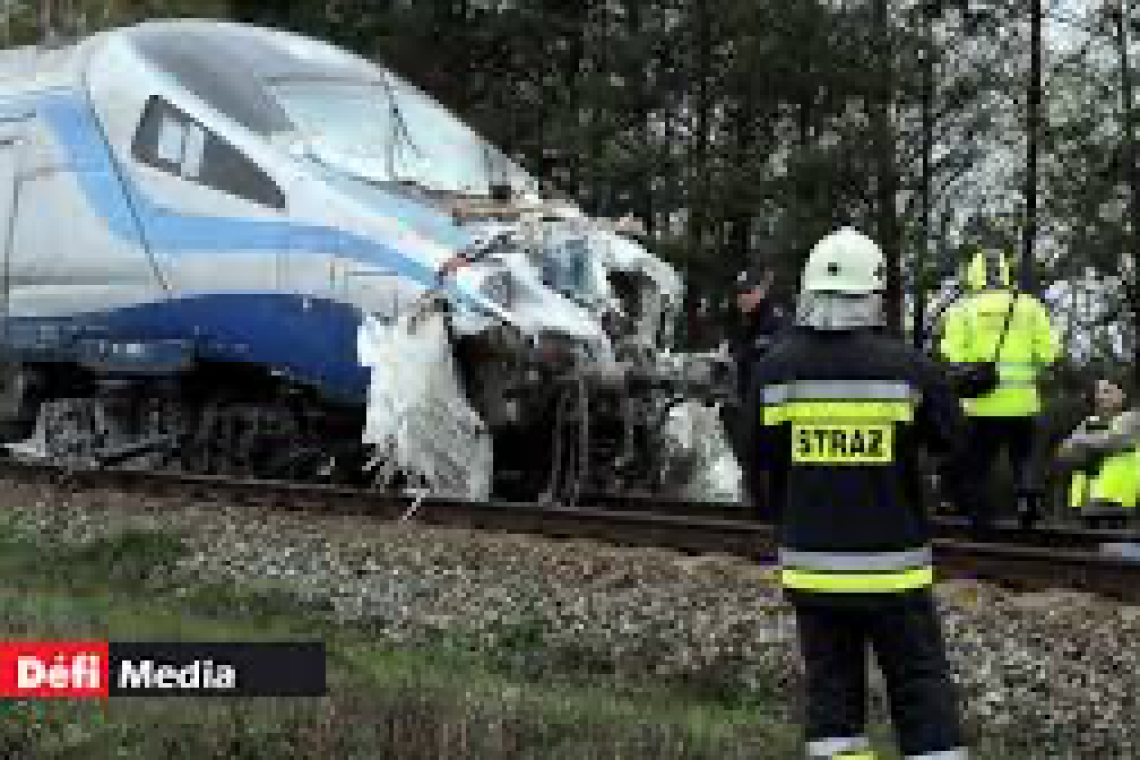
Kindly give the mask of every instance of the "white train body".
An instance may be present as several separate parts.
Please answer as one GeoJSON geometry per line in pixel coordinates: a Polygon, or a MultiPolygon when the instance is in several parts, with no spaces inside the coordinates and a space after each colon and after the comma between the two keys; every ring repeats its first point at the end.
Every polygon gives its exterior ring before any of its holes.
{"type": "MultiPolygon", "coordinates": [[[[445,281],[456,336],[497,336],[495,341],[531,351],[547,342],[568,347],[588,373],[614,379],[632,366],[602,317],[615,305],[610,274],[638,277],[622,339],[643,366],[656,365],[681,288],[673,270],[636,243],[596,224],[573,209],[544,220],[536,181],[430,98],[382,67],[326,44],[288,33],[213,21],[153,22],[103,33],[59,49],[29,48],[0,52],[0,219],[3,223],[3,347],[10,365],[18,367],[0,404],[4,420],[44,414],[31,401],[84,395],[73,379],[62,382],[52,368],[79,367],[84,383],[105,378],[178,376],[202,365],[254,368],[329,403],[358,407],[367,397],[368,373],[357,352],[357,336],[366,317],[392,320],[435,284],[440,266],[492,232],[511,231],[511,243],[445,281]],[[458,222],[455,204],[491,196],[496,186],[509,186],[513,202],[541,210],[502,221],[458,222]]],[[[503,388],[482,388],[484,395],[503,396],[503,388]]]]}
{"type": "MultiPolygon", "coordinates": [[[[431,284],[439,265],[470,241],[470,232],[397,182],[408,179],[434,190],[483,195],[502,172],[520,192],[534,183],[431,100],[383,69],[332,47],[292,35],[214,22],[174,22],[108,32],[61,50],[26,49],[0,54],[0,213],[12,226],[6,248],[7,318],[17,344],[32,324],[47,348],[44,320],[65,320],[82,333],[120,339],[195,338],[198,349],[241,361],[265,362],[344,398],[359,398],[365,376],[351,357],[354,311],[388,316],[431,284]],[[407,137],[364,120],[393,112],[385,97],[397,98],[407,137]],[[455,167],[450,155],[425,155],[440,141],[467,165],[455,167]],[[404,167],[382,159],[401,151],[414,153],[404,167]],[[474,160],[498,163],[479,173],[474,160]],[[405,144],[367,144],[372,138],[405,144]]],[[[512,318],[474,288],[479,272],[460,272],[451,291],[468,316],[512,318]]],[[[600,339],[596,322],[563,299],[557,308],[539,310],[552,320],[550,327],[586,339],[600,339]]]]}

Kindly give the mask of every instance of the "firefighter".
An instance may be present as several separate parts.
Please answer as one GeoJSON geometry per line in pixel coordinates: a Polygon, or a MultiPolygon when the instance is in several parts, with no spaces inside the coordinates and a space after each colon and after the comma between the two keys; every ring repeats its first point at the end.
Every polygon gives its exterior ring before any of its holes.
{"type": "Polygon", "coordinates": [[[1089,527],[1121,527],[1134,513],[1140,481],[1140,409],[1125,409],[1125,392],[1120,386],[1106,379],[1101,379],[1096,384],[1093,396],[1095,413],[1084,421],[1061,446],[1058,458],[1073,470],[1069,492],[1069,504],[1089,527]]]}
{"type": "Polygon", "coordinates": [[[753,369],[746,468],[766,468],[771,478],[778,530],[781,584],[795,611],[807,691],[807,745],[810,758],[873,758],[865,733],[868,646],[873,650],[886,681],[898,741],[906,758],[965,759],[956,693],[950,678],[934,600],[930,528],[922,507],[918,449],[922,444],[937,452],[954,453],[963,445],[966,423],[958,400],[930,359],[884,332],[884,261],[878,246],[864,235],[846,227],[822,239],[809,254],[792,329],[753,369]]]}
{"type": "Polygon", "coordinates": [[[1037,381],[1041,369],[1057,360],[1060,345],[1044,305],[1031,294],[1011,292],[1008,262],[999,251],[976,252],[966,270],[967,297],[947,316],[939,348],[941,356],[952,364],[997,361],[998,388],[979,397],[963,399],[964,408],[971,421],[971,444],[950,469],[955,503],[972,514],[975,537],[987,537],[997,512],[989,491],[993,467],[1002,450],[1007,452],[1015,480],[1018,515],[1027,528],[1039,518],[1041,495],[1033,473],[1035,421],[1040,409],[1037,381]]]}

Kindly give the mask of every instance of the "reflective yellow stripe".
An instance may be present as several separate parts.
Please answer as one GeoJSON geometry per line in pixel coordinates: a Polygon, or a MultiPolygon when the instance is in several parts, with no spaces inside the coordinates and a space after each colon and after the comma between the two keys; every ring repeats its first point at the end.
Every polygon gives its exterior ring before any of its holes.
{"type": "Polygon", "coordinates": [[[796,401],[855,400],[872,401],[921,401],[921,393],[906,382],[889,380],[802,380],[785,384],[768,386],[762,389],[761,396],[762,404],[777,404],[796,401]]]}
{"type": "Polygon", "coordinates": [[[797,590],[827,593],[883,593],[898,592],[931,586],[934,582],[934,566],[927,565],[903,571],[884,573],[824,573],[788,568],[781,569],[781,581],[786,588],[797,590]]]}
{"type": "Polygon", "coordinates": [[[1091,486],[1091,480],[1085,472],[1081,471],[1075,471],[1070,482],[1069,497],[1069,505],[1071,508],[1078,509],[1082,508],[1088,499],[1089,493],[1091,486]]]}
{"type": "Polygon", "coordinates": [[[995,416],[1014,417],[1038,414],[1040,410],[1039,396],[1035,384],[1024,387],[1016,387],[1000,386],[990,394],[974,399],[962,399],[965,412],[971,416],[995,416]]]}
{"type": "Polygon", "coordinates": [[[1013,387],[1020,386],[1026,386],[1034,382],[1037,374],[1036,365],[1028,362],[998,362],[1000,384],[1013,387]]]}
{"type": "Polygon", "coordinates": [[[840,737],[812,740],[807,743],[808,754],[812,758],[819,758],[829,760],[840,757],[863,757],[867,756],[874,757],[870,754],[871,746],[869,740],[864,736],[856,737],[840,737]]]}
{"type": "Polygon", "coordinates": [[[832,423],[841,424],[847,422],[887,423],[894,422],[908,423],[912,421],[914,410],[912,402],[902,401],[893,402],[871,401],[806,401],[802,402],[792,402],[764,407],[762,419],[765,426],[778,425],[786,422],[819,423],[832,423]]]}
{"type": "Polygon", "coordinates": [[[826,573],[849,572],[876,573],[893,573],[931,565],[933,561],[933,553],[930,545],[917,548],[897,551],[873,552],[840,552],[796,550],[782,547],[778,549],[778,560],[781,566],[826,573]]]}

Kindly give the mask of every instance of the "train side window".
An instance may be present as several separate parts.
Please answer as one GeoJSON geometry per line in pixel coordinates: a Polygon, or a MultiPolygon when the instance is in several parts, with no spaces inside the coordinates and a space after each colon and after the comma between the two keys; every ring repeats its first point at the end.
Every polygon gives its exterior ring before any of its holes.
{"type": "Polygon", "coordinates": [[[285,199],[283,193],[266,173],[237,149],[167,102],[153,96],[147,103],[133,142],[132,152],[136,160],[158,169],[249,201],[281,210],[285,210],[285,199]]]}

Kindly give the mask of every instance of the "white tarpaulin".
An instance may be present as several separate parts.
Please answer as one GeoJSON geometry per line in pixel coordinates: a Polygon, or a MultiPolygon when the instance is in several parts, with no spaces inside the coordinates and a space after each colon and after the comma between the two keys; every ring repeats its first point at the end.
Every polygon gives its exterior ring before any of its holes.
{"type": "Polygon", "coordinates": [[[362,364],[371,370],[363,443],[375,445],[385,485],[399,472],[411,483],[424,485],[431,493],[483,500],[490,497],[492,466],[492,440],[485,424],[464,398],[442,313],[432,312],[416,317],[407,313],[390,326],[368,317],[358,333],[358,353],[362,364]]]}
{"type": "Polygon", "coordinates": [[[671,411],[665,427],[665,433],[669,440],[667,447],[675,454],[694,460],[692,477],[683,487],[683,496],[690,499],[713,502],[736,502],[741,500],[743,494],[741,469],[730,447],[717,409],[695,401],[687,401],[674,407],[671,411]]]}

